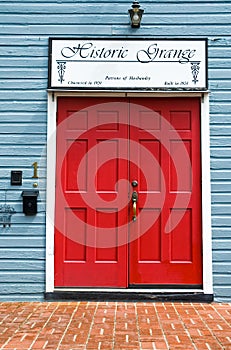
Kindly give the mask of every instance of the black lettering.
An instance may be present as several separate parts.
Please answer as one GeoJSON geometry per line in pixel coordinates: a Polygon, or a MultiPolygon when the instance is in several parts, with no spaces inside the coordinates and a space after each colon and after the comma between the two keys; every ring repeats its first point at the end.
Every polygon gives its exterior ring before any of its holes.
{"type": "Polygon", "coordinates": [[[172,57],[172,53],[175,51],[172,49],[169,50],[165,52],[167,53],[164,54],[164,58],[168,58],[171,59],[172,57]]]}
{"type": "Polygon", "coordinates": [[[118,51],[118,49],[114,49],[113,51],[112,49],[111,58],[115,57],[114,56],[118,51]]]}
{"type": "Polygon", "coordinates": [[[86,43],[81,46],[83,47],[80,47],[79,52],[80,57],[83,58],[87,58],[89,55],[90,54],[86,52],[84,56],[84,52],[89,50],[93,45],[92,43],[86,43]]]}
{"type": "Polygon", "coordinates": [[[155,60],[161,59],[178,60],[178,62],[182,64],[184,63],[188,63],[192,57],[193,58],[195,56],[196,50],[186,49],[187,50],[177,49],[168,49],[170,50],[162,49],[158,48],[157,44],[152,44],[145,50],[139,50],[137,53],[137,60],[142,63],[147,63],[152,62],[155,60]]]}
{"type": "Polygon", "coordinates": [[[102,58],[102,56],[104,52],[105,48],[104,47],[100,50],[99,48],[99,56],[97,57],[102,58]]]}
{"type": "Polygon", "coordinates": [[[128,54],[128,50],[123,50],[123,46],[122,49],[120,49],[118,56],[118,58],[125,58],[128,54]]]}
{"type": "Polygon", "coordinates": [[[107,49],[109,50],[105,51],[103,57],[105,58],[109,58],[107,57],[111,56],[111,49],[107,49]]]}
{"type": "Polygon", "coordinates": [[[165,56],[164,55],[166,51],[167,50],[163,49],[160,51],[160,53],[158,57],[159,58],[163,57],[162,56],[162,54],[165,59],[165,56]]]}
{"type": "Polygon", "coordinates": [[[101,50],[95,50],[96,48],[95,46],[90,55],[91,58],[97,58],[99,54],[99,51],[101,50]]]}
{"type": "Polygon", "coordinates": [[[193,58],[195,56],[196,50],[190,50],[188,57],[191,58],[193,58]]]}
{"type": "Polygon", "coordinates": [[[137,60],[142,63],[148,63],[154,60],[159,50],[157,47],[157,44],[153,44],[149,46],[147,50],[139,50],[137,53],[137,60]]]}
{"type": "Polygon", "coordinates": [[[80,49],[80,45],[77,46],[79,47],[72,47],[74,48],[68,47],[64,47],[61,51],[62,56],[66,58],[71,58],[76,55],[79,49],[80,49]]]}

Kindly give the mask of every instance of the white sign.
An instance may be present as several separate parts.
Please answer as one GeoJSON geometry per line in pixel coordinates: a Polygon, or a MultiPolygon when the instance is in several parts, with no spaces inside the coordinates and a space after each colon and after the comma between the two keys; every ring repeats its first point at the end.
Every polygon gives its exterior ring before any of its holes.
{"type": "Polygon", "coordinates": [[[178,90],[199,90],[207,88],[207,40],[196,40],[124,40],[68,39],[50,39],[50,59],[49,88],[66,89],[115,89],[178,90]]]}

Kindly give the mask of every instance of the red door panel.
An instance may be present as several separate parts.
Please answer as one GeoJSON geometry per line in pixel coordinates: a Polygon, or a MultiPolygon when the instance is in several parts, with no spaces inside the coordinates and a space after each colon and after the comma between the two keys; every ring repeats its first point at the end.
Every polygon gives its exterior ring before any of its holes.
{"type": "Polygon", "coordinates": [[[58,102],[57,137],[56,200],[55,225],[55,286],[110,287],[125,287],[139,285],[198,285],[202,283],[201,201],[200,130],[200,104],[198,98],[128,99],[60,98],[58,102]],[[131,198],[133,189],[138,192],[137,213],[137,220],[132,222],[133,210],[131,198]],[[132,188],[130,184],[134,180],[138,180],[138,187],[132,188]]]}
{"type": "MultiPolygon", "coordinates": [[[[136,240],[131,243],[129,248],[130,284],[150,285],[161,284],[169,285],[179,284],[202,285],[202,253],[201,230],[201,186],[200,143],[200,120],[199,99],[175,99],[149,99],[135,100],[136,104],[131,104],[131,114],[133,118],[140,119],[145,115],[144,111],[146,106],[153,111],[153,117],[146,115],[145,129],[132,129],[131,139],[135,138],[140,145],[146,147],[152,154],[156,161],[154,166],[156,170],[152,171],[153,178],[145,189],[144,180],[137,170],[142,169],[145,160],[140,149],[140,155],[137,160],[139,162],[138,167],[131,167],[130,178],[138,178],[139,205],[141,211],[146,195],[151,199],[145,210],[144,221],[149,222],[149,229],[136,240]]],[[[142,233],[142,220],[137,227],[142,233]]],[[[131,230],[137,229],[131,226],[131,230]]],[[[137,222],[141,221],[138,216],[137,222]]]]}
{"type": "Polygon", "coordinates": [[[129,148],[124,146],[123,140],[128,140],[128,106],[117,100],[110,100],[110,104],[104,104],[105,100],[82,98],[84,99],[62,98],[58,101],[57,156],[56,210],[55,215],[56,224],[55,239],[55,286],[101,286],[126,287],[128,283],[127,278],[128,265],[127,250],[127,245],[117,245],[122,235],[127,235],[128,212],[127,207],[120,209],[120,198],[124,193],[123,185],[118,180],[128,178],[127,153],[129,148]],[[117,228],[126,224],[126,229],[120,232],[117,228]]]}

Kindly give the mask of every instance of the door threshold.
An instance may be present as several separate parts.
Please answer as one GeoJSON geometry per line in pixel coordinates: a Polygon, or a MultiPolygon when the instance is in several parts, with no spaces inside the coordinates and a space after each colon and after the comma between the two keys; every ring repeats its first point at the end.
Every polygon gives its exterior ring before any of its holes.
{"type": "Polygon", "coordinates": [[[132,289],[114,288],[55,288],[54,292],[46,292],[44,296],[46,300],[51,301],[106,301],[139,302],[156,302],[160,301],[179,302],[213,302],[213,294],[205,294],[202,289],[182,289],[184,288],[177,289],[151,288],[147,289],[141,288],[132,289]]]}
{"type": "Polygon", "coordinates": [[[154,293],[156,292],[160,293],[171,292],[175,293],[177,292],[181,293],[190,292],[198,292],[203,293],[203,289],[201,288],[191,288],[181,287],[177,288],[161,287],[163,288],[157,287],[159,288],[150,287],[146,288],[142,287],[136,287],[122,288],[114,287],[116,288],[110,287],[106,287],[102,288],[98,287],[94,288],[90,287],[71,288],[59,287],[61,288],[56,288],[55,287],[54,292],[112,292],[135,293],[142,293],[146,292],[150,293],[150,292],[154,293]]]}

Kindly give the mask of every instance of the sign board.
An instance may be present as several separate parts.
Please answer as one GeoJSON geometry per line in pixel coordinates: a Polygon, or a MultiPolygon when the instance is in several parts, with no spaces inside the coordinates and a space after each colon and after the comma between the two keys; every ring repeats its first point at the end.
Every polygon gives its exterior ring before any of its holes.
{"type": "Polygon", "coordinates": [[[153,90],[203,90],[207,89],[207,42],[205,39],[191,40],[186,39],[182,40],[161,40],[149,39],[145,40],[99,39],[75,39],[51,38],[49,45],[50,60],[49,67],[49,89],[76,89],[83,90],[88,89],[92,90],[97,89],[124,89],[134,90],[138,89],[153,90]]]}

